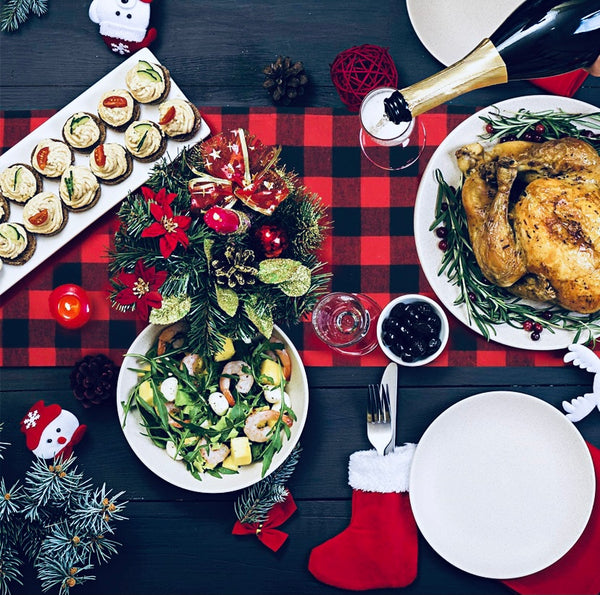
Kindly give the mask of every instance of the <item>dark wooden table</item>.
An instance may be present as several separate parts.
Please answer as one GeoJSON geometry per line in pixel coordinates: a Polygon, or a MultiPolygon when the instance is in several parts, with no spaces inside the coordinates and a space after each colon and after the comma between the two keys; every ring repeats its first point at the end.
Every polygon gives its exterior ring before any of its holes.
{"type": "MultiPolygon", "coordinates": [[[[111,405],[78,412],[81,421],[90,427],[89,435],[77,450],[80,465],[97,481],[128,494],[127,520],[118,526],[121,554],[95,572],[97,579],[80,588],[80,593],[141,594],[275,594],[342,593],[315,581],[306,569],[310,549],[346,528],[351,512],[347,472],[348,454],[369,447],[363,425],[366,385],[379,380],[383,368],[356,367],[327,368],[309,367],[310,415],[302,438],[303,454],[289,485],[300,510],[284,525],[291,538],[276,555],[250,537],[232,537],[234,494],[215,496],[190,493],[166,484],[143,467],[126,445],[111,405]]],[[[428,54],[412,30],[403,0],[369,3],[362,0],[295,0],[279,4],[262,0],[200,3],[193,0],[154,1],[151,9],[159,37],[151,48],[171,72],[188,97],[198,105],[267,106],[272,102],[262,87],[262,68],[280,53],[304,62],[311,84],[303,106],[342,107],[329,75],[329,66],[339,51],[368,42],[390,48],[403,84],[410,84],[440,69],[440,64],[428,54]]],[[[48,16],[31,19],[14,34],[0,34],[0,110],[60,109],[122,60],[110,53],[87,15],[88,0],[50,0],[48,16]]],[[[440,412],[460,398],[488,390],[509,389],[530,393],[555,404],[590,390],[592,376],[574,368],[453,368],[401,369],[398,426],[398,441],[418,441],[425,428],[440,412]]],[[[30,457],[18,429],[23,402],[41,398],[72,409],[67,368],[5,368],[0,370],[0,419],[6,423],[0,440],[13,443],[0,467],[7,479],[21,476],[30,457]]],[[[501,584],[462,573],[443,560],[421,539],[418,580],[398,593],[508,593],[501,584]]],[[[538,91],[527,82],[518,82],[474,92],[456,99],[453,104],[471,108],[538,91]]],[[[579,424],[585,439],[600,447],[600,426],[596,413],[579,424]]],[[[575,98],[598,104],[600,79],[589,78],[575,98]]],[[[40,588],[29,570],[24,585],[14,593],[40,593],[40,588]]]]}

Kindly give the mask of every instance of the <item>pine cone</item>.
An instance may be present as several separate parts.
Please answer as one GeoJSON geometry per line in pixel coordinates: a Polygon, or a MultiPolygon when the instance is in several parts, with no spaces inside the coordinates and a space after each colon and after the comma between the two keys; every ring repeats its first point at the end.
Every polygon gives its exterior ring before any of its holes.
{"type": "Polygon", "coordinates": [[[232,289],[243,286],[254,285],[258,271],[254,266],[255,255],[252,250],[244,249],[240,249],[233,244],[228,244],[222,256],[213,259],[211,263],[215,274],[217,284],[226,286],[232,289]]]}
{"type": "Polygon", "coordinates": [[[304,67],[301,61],[293,63],[289,57],[278,56],[275,62],[264,68],[263,72],[266,76],[263,86],[271,94],[274,101],[284,105],[288,105],[299,96],[303,95],[304,89],[308,82],[308,78],[304,72],[304,67]]]}
{"type": "Polygon", "coordinates": [[[76,363],[70,374],[70,379],[71,387],[75,396],[82,404],[86,408],[99,404],[106,400],[116,398],[116,386],[118,377],[119,369],[109,358],[102,354],[94,356],[88,355],[76,363]]]}

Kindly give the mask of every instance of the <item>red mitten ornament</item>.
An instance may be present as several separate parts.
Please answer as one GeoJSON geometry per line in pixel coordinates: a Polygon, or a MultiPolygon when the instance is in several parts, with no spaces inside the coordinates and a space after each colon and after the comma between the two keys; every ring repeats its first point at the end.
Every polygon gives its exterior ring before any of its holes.
{"type": "Polygon", "coordinates": [[[157,33],[155,28],[149,28],[150,16],[150,4],[153,0],[93,0],[89,9],[89,18],[95,23],[100,24],[100,34],[107,45],[112,51],[121,55],[129,55],[144,47],[148,46],[156,39],[157,33]]]}
{"type": "Polygon", "coordinates": [[[82,438],[88,426],[81,425],[74,414],[62,409],[58,404],[45,405],[41,399],[32,406],[21,422],[21,431],[25,434],[27,447],[31,450],[36,457],[44,459],[51,459],[59,457],[66,459],[72,454],[73,448],[82,438]]]}
{"type": "Polygon", "coordinates": [[[407,586],[416,578],[418,546],[417,527],[412,513],[408,492],[408,479],[415,448],[415,444],[407,444],[382,457],[374,450],[354,452],[349,458],[349,485],[353,488],[352,503],[352,514],[349,526],[341,533],[313,549],[310,555],[308,569],[321,582],[340,588],[351,590],[365,590],[381,588],[395,588],[407,586]]]}

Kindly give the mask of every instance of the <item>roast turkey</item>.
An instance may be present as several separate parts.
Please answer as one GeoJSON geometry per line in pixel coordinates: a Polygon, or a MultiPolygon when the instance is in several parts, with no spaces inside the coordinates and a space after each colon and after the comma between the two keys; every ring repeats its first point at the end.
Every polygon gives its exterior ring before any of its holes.
{"type": "Polygon", "coordinates": [[[518,296],[559,305],[569,310],[582,313],[592,313],[600,310],[600,158],[597,151],[587,142],[572,137],[538,143],[516,141],[497,144],[487,151],[478,143],[465,146],[456,152],[458,165],[465,175],[462,196],[473,251],[484,276],[491,282],[518,296]]]}

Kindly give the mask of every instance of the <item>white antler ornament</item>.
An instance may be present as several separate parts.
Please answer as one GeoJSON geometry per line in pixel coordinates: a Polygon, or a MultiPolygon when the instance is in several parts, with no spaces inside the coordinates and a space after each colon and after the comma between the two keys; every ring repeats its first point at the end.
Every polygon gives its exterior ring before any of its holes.
{"type": "Polygon", "coordinates": [[[579,421],[585,417],[597,407],[600,411],[600,359],[591,349],[579,344],[573,344],[568,347],[569,351],[564,357],[564,363],[572,362],[576,366],[595,374],[594,378],[592,391],[569,401],[562,401],[563,409],[567,412],[566,417],[573,422],[579,421]]]}

